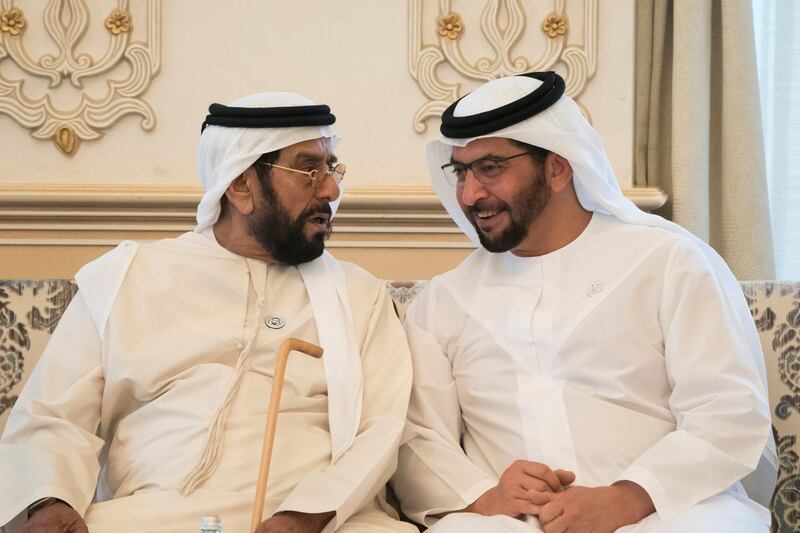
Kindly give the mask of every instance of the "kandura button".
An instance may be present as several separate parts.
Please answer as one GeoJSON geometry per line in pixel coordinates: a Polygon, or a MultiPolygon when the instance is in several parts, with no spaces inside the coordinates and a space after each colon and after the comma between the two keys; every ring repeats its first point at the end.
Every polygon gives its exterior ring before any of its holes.
{"type": "Polygon", "coordinates": [[[268,328],[273,329],[282,329],[285,325],[285,321],[280,317],[276,315],[269,315],[265,320],[265,324],[268,328]]]}

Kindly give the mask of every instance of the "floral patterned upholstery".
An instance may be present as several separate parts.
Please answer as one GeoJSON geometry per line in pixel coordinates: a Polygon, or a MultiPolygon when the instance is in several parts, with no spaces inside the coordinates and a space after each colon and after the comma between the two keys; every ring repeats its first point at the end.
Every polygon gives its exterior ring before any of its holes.
{"type": "Polygon", "coordinates": [[[773,532],[787,533],[800,531],[800,446],[797,439],[800,434],[800,283],[754,282],[742,282],[743,290],[756,324],[764,353],[769,385],[770,404],[773,412],[773,427],[780,464],[778,481],[771,505],[773,516],[773,532]]]}
{"type": "MultiPolygon", "coordinates": [[[[778,484],[772,502],[773,524],[772,531],[776,533],[789,533],[800,531],[800,446],[797,441],[800,430],[800,283],[754,282],[742,282],[743,290],[758,329],[765,356],[770,391],[770,403],[773,407],[773,425],[780,461],[778,484]]],[[[29,280],[25,281],[0,281],[0,432],[4,426],[9,412],[57,323],[77,289],[71,280],[29,280]]],[[[411,300],[425,285],[425,281],[411,282],[389,281],[387,286],[399,315],[403,317],[411,300]]]]}
{"type": "Polygon", "coordinates": [[[50,336],[78,288],[69,280],[0,281],[0,432],[4,427],[8,414],[29,376],[50,336]]]}

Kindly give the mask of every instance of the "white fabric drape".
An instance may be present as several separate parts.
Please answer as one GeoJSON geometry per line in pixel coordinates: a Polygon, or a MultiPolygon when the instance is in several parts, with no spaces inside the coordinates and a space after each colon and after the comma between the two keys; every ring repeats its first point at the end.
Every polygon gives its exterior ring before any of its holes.
{"type": "Polygon", "coordinates": [[[754,20],[764,135],[765,152],[777,280],[800,279],[800,3],[795,0],[754,0],[754,20]]]}
{"type": "Polygon", "coordinates": [[[670,196],[664,214],[713,246],[722,256],[739,279],[772,279],[775,274],[759,107],[751,3],[747,0],[644,0],[637,3],[636,114],[635,184],[645,186],[659,186],[670,196]]]}

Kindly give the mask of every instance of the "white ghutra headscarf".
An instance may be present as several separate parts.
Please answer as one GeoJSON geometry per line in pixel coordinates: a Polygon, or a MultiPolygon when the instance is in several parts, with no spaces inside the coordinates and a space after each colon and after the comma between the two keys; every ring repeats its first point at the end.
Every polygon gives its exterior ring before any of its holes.
{"type": "MultiPolygon", "coordinates": [[[[220,212],[220,200],[231,183],[248,168],[263,154],[273,152],[300,142],[321,138],[330,138],[330,146],[333,150],[341,139],[330,126],[319,126],[252,128],[223,127],[210,125],[202,131],[197,153],[197,171],[205,191],[197,210],[197,226],[195,231],[200,232],[214,224],[218,219],[220,212]]],[[[252,94],[229,103],[230,107],[249,108],[269,108],[313,106],[313,102],[302,96],[293,93],[281,92],[252,94]]],[[[334,214],[341,197],[341,193],[338,200],[331,205],[334,214]]]]}

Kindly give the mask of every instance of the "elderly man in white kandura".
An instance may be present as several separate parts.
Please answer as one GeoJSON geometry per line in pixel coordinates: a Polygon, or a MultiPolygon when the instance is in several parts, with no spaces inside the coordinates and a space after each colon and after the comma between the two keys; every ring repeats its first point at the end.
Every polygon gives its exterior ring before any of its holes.
{"type": "Polygon", "coordinates": [[[0,525],[21,513],[25,532],[198,532],[202,515],[220,515],[225,531],[248,532],[277,348],[285,337],[295,337],[324,347],[323,359],[300,356],[288,360],[264,516],[257,533],[340,531],[353,532],[416,531],[411,525],[397,521],[383,509],[383,486],[394,470],[409,397],[411,372],[407,342],[382,283],[355,265],[339,262],[323,251],[345,170],[333,153],[338,138],[330,127],[335,119],[328,108],[291,93],[259,93],[225,105],[212,104],[199,143],[198,170],[206,192],[198,208],[196,231],[150,244],[125,243],[81,269],[75,277],[79,288],[10,416],[0,446],[0,525]]]}
{"type": "Polygon", "coordinates": [[[548,533],[767,532],[770,515],[762,505],[769,501],[777,470],[762,354],[756,331],[737,281],[714,250],[675,224],[641,211],[622,195],[599,138],[564,91],[564,80],[550,71],[491,80],[444,111],[441,138],[428,146],[428,159],[434,187],[452,217],[471,239],[482,246],[455,269],[434,279],[413,302],[405,319],[414,368],[408,428],[393,485],[407,515],[437,531],[543,531],[548,533]]]}

